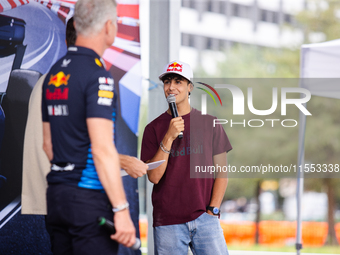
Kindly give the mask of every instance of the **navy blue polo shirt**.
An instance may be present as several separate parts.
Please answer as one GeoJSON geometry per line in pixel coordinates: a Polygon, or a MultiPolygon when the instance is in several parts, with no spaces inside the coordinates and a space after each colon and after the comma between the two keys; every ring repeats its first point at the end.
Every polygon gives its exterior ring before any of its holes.
{"type": "Polygon", "coordinates": [[[94,164],[91,149],[91,145],[86,122],[87,118],[97,117],[111,120],[115,118],[115,108],[116,100],[114,88],[114,81],[110,73],[106,71],[103,64],[100,59],[99,55],[92,50],[84,47],[69,47],[67,54],[57,62],[53,66],[47,75],[43,84],[42,105],[42,117],[44,122],[49,122],[51,127],[51,133],[53,148],[53,158],[51,162],[51,171],[47,177],[48,184],[61,183],[90,189],[103,190],[103,187],[100,182],[94,164]]]}

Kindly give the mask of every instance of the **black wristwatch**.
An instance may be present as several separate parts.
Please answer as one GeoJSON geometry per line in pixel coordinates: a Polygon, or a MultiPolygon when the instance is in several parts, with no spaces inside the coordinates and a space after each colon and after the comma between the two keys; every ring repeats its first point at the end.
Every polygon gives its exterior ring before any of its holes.
{"type": "Polygon", "coordinates": [[[220,213],[220,211],[218,207],[207,206],[206,209],[210,211],[215,215],[219,215],[220,213]]]}

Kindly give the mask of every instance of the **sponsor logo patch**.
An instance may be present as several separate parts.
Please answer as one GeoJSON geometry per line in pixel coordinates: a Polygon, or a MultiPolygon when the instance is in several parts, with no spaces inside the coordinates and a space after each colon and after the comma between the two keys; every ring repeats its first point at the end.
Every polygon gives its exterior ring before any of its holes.
{"type": "Polygon", "coordinates": [[[67,116],[69,115],[68,106],[66,105],[49,105],[48,108],[48,115],[51,116],[67,116]]]}
{"type": "Polygon", "coordinates": [[[112,91],[100,90],[99,89],[98,94],[99,97],[108,98],[112,99],[114,95],[114,93],[112,91]]]}
{"type": "Polygon", "coordinates": [[[183,65],[181,65],[176,62],[175,62],[171,64],[170,64],[167,69],[167,72],[172,71],[182,72],[182,69],[183,65]]]}
{"type": "Polygon", "coordinates": [[[113,85],[99,85],[99,90],[113,91],[114,89],[113,85]]]}
{"type": "Polygon", "coordinates": [[[99,77],[98,79],[99,85],[98,98],[99,96],[97,103],[100,105],[111,106],[113,97],[114,97],[114,91],[113,93],[114,87],[114,82],[113,78],[107,77],[99,77]]]}
{"type": "Polygon", "coordinates": [[[58,87],[62,85],[68,85],[68,81],[70,77],[70,74],[66,75],[65,76],[64,72],[60,71],[55,75],[51,75],[50,78],[48,85],[55,85],[53,86],[58,87]]]}
{"type": "Polygon", "coordinates": [[[98,80],[99,84],[104,84],[113,85],[114,83],[114,82],[113,78],[105,77],[99,77],[98,80]]]}
{"type": "Polygon", "coordinates": [[[70,47],[69,46],[68,51],[74,51],[74,52],[78,51],[78,48],[76,47],[70,47]]]}
{"type": "Polygon", "coordinates": [[[63,90],[60,88],[54,88],[56,89],[52,92],[48,89],[46,89],[46,100],[68,100],[68,94],[69,88],[64,88],[63,90]]]}
{"type": "Polygon", "coordinates": [[[67,165],[63,167],[59,166],[55,164],[52,164],[51,170],[56,171],[71,171],[75,168],[75,164],[67,163],[67,165]]]}
{"type": "Polygon", "coordinates": [[[71,61],[71,59],[63,59],[63,61],[61,67],[67,67],[68,65],[71,61]]]}
{"type": "Polygon", "coordinates": [[[97,58],[96,57],[95,62],[99,67],[103,67],[103,65],[99,59],[97,58]]]}
{"type": "Polygon", "coordinates": [[[110,98],[99,97],[97,103],[99,105],[111,106],[112,102],[112,99],[110,98]]]}

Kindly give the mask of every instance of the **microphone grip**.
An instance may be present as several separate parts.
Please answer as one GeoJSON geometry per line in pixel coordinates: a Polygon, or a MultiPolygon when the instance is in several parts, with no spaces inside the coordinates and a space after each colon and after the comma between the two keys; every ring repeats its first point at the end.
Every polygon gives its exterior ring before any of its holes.
{"type": "MultiPolygon", "coordinates": [[[[116,232],[116,230],[113,222],[103,217],[98,217],[97,220],[99,225],[104,227],[106,230],[112,234],[115,234],[116,232]]],[[[136,237],[136,241],[135,242],[130,248],[133,250],[139,250],[141,246],[141,242],[139,238],[136,237]]]]}
{"type": "MultiPolygon", "coordinates": [[[[169,103],[169,107],[173,118],[175,118],[179,116],[178,114],[177,107],[175,103],[176,102],[171,102],[173,103],[169,103]]],[[[183,132],[181,131],[178,136],[179,139],[182,139],[183,137],[183,132]]]]}
{"type": "Polygon", "coordinates": [[[178,113],[176,104],[173,102],[174,103],[169,103],[169,107],[173,118],[174,118],[178,117],[178,113]]]}

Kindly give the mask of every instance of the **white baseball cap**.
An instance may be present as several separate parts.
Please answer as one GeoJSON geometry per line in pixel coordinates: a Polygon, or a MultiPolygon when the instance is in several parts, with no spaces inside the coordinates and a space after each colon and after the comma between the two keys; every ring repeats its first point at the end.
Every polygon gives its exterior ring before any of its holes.
{"type": "Polygon", "coordinates": [[[163,73],[159,76],[159,80],[160,79],[167,74],[172,73],[180,75],[190,81],[193,77],[193,72],[189,64],[185,63],[181,61],[176,60],[167,64],[164,68],[163,73]]]}

